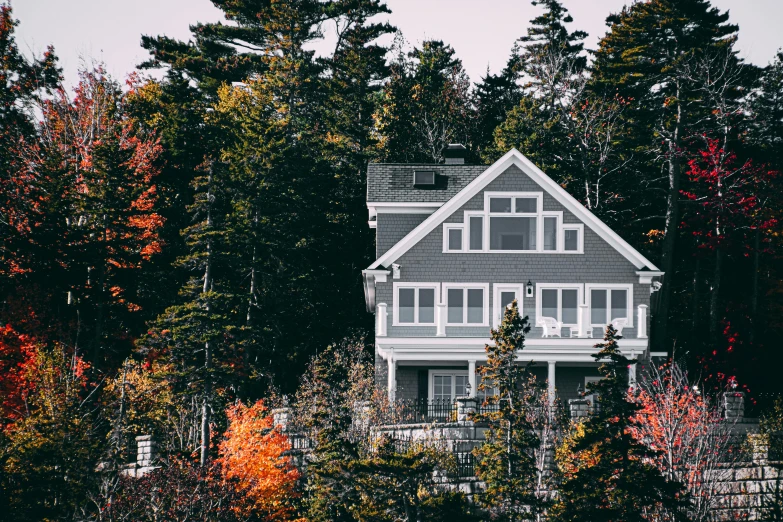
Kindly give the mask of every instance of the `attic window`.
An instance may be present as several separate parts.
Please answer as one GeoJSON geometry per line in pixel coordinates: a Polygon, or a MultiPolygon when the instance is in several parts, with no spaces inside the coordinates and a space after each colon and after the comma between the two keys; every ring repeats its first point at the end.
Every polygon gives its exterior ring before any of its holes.
{"type": "Polygon", "coordinates": [[[435,171],[414,171],[414,176],[413,183],[415,187],[431,187],[435,186],[435,171]]]}

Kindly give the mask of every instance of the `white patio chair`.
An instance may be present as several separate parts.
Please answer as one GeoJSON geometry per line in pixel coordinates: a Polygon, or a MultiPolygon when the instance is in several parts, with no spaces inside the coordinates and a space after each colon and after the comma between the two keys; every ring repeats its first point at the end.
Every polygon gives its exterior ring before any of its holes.
{"type": "MultiPolygon", "coordinates": [[[[570,327],[570,337],[573,338],[579,338],[579,334],[578,327],[574,326],[575,327],[570,327]]],[[[593,329],[592,327],[588,327],[585,333],[587,338],[593,338],[593,329]]]]}
{"type": "Polygon", "coordinates": [[[551,317],[541,317],[538,321],[539,326],[543,328],[543,337],[549,337],[554,336],[561,337],[561,332],[562,324],[555,319],[551,317]]]}
{"type": "Polygon", "coordinates": [[[616,331],[618,336],[622,336],[623,329],[627,326],[628,320],[627,318],[617,318],[612,320],[610,324],[611,324],[616,331]]]}

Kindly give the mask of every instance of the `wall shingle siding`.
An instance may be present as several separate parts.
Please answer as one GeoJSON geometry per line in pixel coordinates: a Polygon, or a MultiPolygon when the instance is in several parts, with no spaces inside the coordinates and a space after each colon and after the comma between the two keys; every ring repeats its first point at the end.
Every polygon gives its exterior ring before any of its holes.
{"type": "Polygon", "coordinates": [[[395,214],[379,213],[377,216],[376,239],[376,258],[381,256],[427,218],[428,214],[395,214]]]}

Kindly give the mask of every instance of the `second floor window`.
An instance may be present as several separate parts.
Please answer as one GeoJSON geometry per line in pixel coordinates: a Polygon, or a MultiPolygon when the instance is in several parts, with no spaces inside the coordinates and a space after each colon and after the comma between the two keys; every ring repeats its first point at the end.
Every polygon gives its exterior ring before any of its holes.
{"type": "Polygon", "coordinates": [[[631,301],[631,285],[606,285],[606,287],[602,287],[598,285],[588,285],[588,295],[590,311],[590,318],[591,326],[598,327],[602,327],[618,319],[627,319],[627,326],[632,326],[631,301]]]}
{"type": "Polygon", "coordinates": [[[454,285],[444,284],[445,299],[447,307],[447,325],[487,325],[486,319],[488,315],[487,310],[488,285],[475,286],[467,285],[457,287],[454,285]]]}
{"type": "Polygon", "coordinates": [[[548,317],[552,318],[566,326],[576,326],[578,314],[578,306],[581,302],[581,285],[570,285],[540,284],[537,302],[537,312],[539,317],[548,317]]]}
{"type": "Polygon", "coordinates": [[[396,286],[396,300],[394,310],[394,323],[402,325],[435,325],[435,310],[436,296],[438,287],[434,284],[430,285],[420,284],[416,286],[396,286]]]}

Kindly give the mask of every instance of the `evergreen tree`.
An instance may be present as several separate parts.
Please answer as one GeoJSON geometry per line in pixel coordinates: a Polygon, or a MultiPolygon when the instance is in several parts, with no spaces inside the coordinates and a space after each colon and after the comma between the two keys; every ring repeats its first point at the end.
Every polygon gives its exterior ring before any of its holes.
{"type": "Polygon", "coordinates": [[[628,371],[631,361],[620,352],[617,342],[618,337],[615,329],[608,325],[603,343],[595,345],[601,350],[592,356],[602,364],[598,369],[604,379],[590,385],[588,392],[597,394],[598,398],[594,413],[586,420],[575,426],[572,435],[557,451],[556,457],[561,476],[557,500],[551,511],[551,520],[558,522],[590,520],[612,522],[641,522],[655,516],[665,516],[667,520],[682,520],[682,489],[680,483],[667,481],[653,463],[654,452],[634,438],[631,428],[634,417],[642,406],[628,399],[628,371]]]}
{"type": "Polygon", "coordinates": [[[634,100],[624,114],[626,148],[645,158],[646,166],[627,173],[635,178],[627,181],[629,189],[637,188],[639,192],[628,196],[630,201],[625,221],[642,227],[638,232],[649,232],[651,221],[660,223],[661,247],[661,268],[667,276],[656,305],[652,342],[660,349],[666,349],[669,341],[668,323],[671,310],[672,290],[676,284],[677,241],[682,214],[679,202],[683,179],[683,158],[688,140],[699,133],[715,108],[708,106],[706,97],[699,90],[707,79],[696,73],[699,63],[721,57],[732,67],[739,63],[732,50],[736,39],[737,26],[728,23],[728,13],[722,13],[706,0],[654,0],[636,3],[607,18],[609,32],[600,40],[593,67],[592,86],[595,92],[607,96],[619,95],[623,100],[634,100]],[[666,194],[665,198],[649,198],[650,190],[666,194]],[[664,216],[655,221],[653,216],[664,216]]]}
{"type": "Polygon", "coordinates": [[[472,96],[476,112],[474,129],[472,139],[475,144],[476,153],[488,160],[493,147],[495,130],[508,118],[509,114],[521,101],[523,94],[521,83],[522,71],[522,63],[519,53],[519,47],[515,44],[510,57],[504,69],[498,74],[494,75],[487,71],[486,75],[476,85],[472,96]]]}
{"type": "Polygon", "coordinates": [[[341,521],[354,520],[353,510],[359,507],[356,470],[360,456],[360,442],[367,434],[356,432],[356,426],[353,422],[353,414],[360,402],[369,400],[371,391],[371,367],[368,362],[361,343],[345,342],[338,345],[332,345],[314,357],[311,367],[303,381],[303,385],[297,395],[297,416],[303,428],[315,441],[312,462],[308,465],[307,508],[309,519],[315,521],[341,521]]]}
{"type": "Polygon", "coordinates": [[[547,119],[553,119],[557,105],[564,96],[563,90],[571,76],[582,72],[586,65],[586,58],[583,54],[583,41],[588,35],[583,31],[569,32],[566,24],[573,23],[573,18],[559,0],[535,0],[531,3],[535,6],[543,6],[544,12],[530,21],[530,26],[527,31],[527,35],[518,39],[522,44],[521,60],[529,77],[528,89],[541,103],[547,119]]]}
{"type": "Polygon", "coordinates": [[[415,442],[397,441],[383,436],[370,453],[350,467],[356,476],[357,500],[352,510],[356,520],[369,520],[381,522],[392,521],[410,522],[419,521],[446,522],[457,520],[467,522],[481,520],[463,492],[446,487],[436,481],[436,474],[448,473],[454,466],[453,457],[444,449],[415,442]]]}
{"type": "Polygon", "coordinates": [[[753,100],[752,108],[754,117],[754,123],[751,128],[751,141],[765,153],[764,158],[778,171],[783,170],[783,50],[779,50],[774,59],[765,69],[761,77],[757,96],[753,100]]]}
{"type": "Polygon", "coordinates": [[[441,41],[427,40],[406,54],[403,49],[403,38],[398,34],[394,47],[395,55],[391,65],[391,77],[385,88],[376,116],[377,130],[380,136],[379,153],[381,161],[412,163],[439,163],[442,159],[442,150],[450,143],[458,142],[470,146],[470,132],[474,116],[469,94],[469,80],[460,61],[452,48],[441,41]]]}
{"type": "Polygon", "coordinates": [[[521,520],[534,520],[543,512],[544,502],[536,494],[537,471],[534,450],[540,443],[530,419],[533,396],[526,388],[530,382],[527,368],[517,364],[518,353],[524,348],[525,334],[531,330],[527,318],[520,318],[516,301],[505,311],[503,320],[498,329],[491,329],[492,345],[486,345],[487,363],[481,368],[482,382],[479,386],[479,390],[497,389],[497,395],[488,395],[486,402],[492,411],[481,416],[488,424],[485,443],[473,451],[478,460],[476,468],[477,477],[485,483],[485,491],[479,498],[480,503],[489,510],[494,519],[514,521],[521,520]]]}

